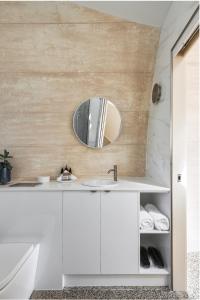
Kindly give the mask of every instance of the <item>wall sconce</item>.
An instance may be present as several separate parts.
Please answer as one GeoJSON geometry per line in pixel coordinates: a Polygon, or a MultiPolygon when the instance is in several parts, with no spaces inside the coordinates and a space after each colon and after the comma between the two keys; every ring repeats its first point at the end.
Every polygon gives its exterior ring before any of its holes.
{"type": "Polygon", "coordinates": [[[155,104],[159,103],[161,96],[161,85],[160,85],[157,83],[155,83],[153,87],[152,94],[152,103],[155,104]]]}

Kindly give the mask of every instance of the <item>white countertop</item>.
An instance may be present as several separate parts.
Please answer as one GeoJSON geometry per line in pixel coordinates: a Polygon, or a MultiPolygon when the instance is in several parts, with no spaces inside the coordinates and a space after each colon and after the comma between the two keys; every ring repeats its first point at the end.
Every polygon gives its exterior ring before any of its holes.
{"type": "MultiPolygon", "coordinates": [[[[161,193],[166,193],[170,191],[170,189],[166,187],[160,185],[154,182],[150,179],[146,177],[120,177],[117,185],[106,187],[91,187],[82,185],[81,183],[93,179],[97,178],[88,178],[77,180],[73,182],[61,183],[55,181],[51,181],[48,183],[38,185],[34,187],[10,187],[9,185],[15,183],[22,182],[16,180],[7,185],[0,185],[0,192],[11,191],[80,191],[90,191],[94,190],[103,191],[107,190],[120,191],[134,191],[146,193],[148,192],[161,193]]],[[[25,182],[30,182],[29,180],[25,182]]]]}

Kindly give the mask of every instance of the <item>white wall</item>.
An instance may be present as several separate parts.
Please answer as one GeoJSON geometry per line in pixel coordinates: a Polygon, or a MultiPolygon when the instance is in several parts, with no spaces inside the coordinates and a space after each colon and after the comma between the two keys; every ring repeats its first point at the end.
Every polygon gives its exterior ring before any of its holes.
{"type": "Polygon", "coordinates": [[[151,104],[150,108],[148,130],[147,153],[147,157],[146,174],[156,180],[169,186],[170,184],[170,77],[171,65],[170,67],[171,50],[176,41],[198,5],[198,2],[194,1],[180,2],[174,1],[171,6],[161,29],[161,32],[159,46],[157,54],[154,78],[153,83],[157,82],[161,84],[162,88],[162,93],[161,102],[156,105],[151,104]]]}

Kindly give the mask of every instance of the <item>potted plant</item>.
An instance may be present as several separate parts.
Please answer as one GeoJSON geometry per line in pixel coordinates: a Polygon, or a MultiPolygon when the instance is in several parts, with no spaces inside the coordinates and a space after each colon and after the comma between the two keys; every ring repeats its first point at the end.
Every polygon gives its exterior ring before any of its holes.
{"type": "Polygon", "coordinates": [[[5,149],[3,154],[0,154],[0,183],[2,184],[6,184],[11,181],[11,173],[12,167],[8,159],[12,158],[12,156],[10,156],[8,151],[5,149]]]}

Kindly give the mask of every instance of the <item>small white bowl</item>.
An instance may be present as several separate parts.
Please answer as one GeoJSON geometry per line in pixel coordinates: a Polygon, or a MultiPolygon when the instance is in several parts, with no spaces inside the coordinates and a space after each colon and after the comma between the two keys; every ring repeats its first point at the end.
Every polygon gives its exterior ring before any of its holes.
{"type": "Polygon", "coordinates": [[[41,183],[46,183],[50,181],[50,176],[38,176],[37,179],[38,182],[41,183]]]}

